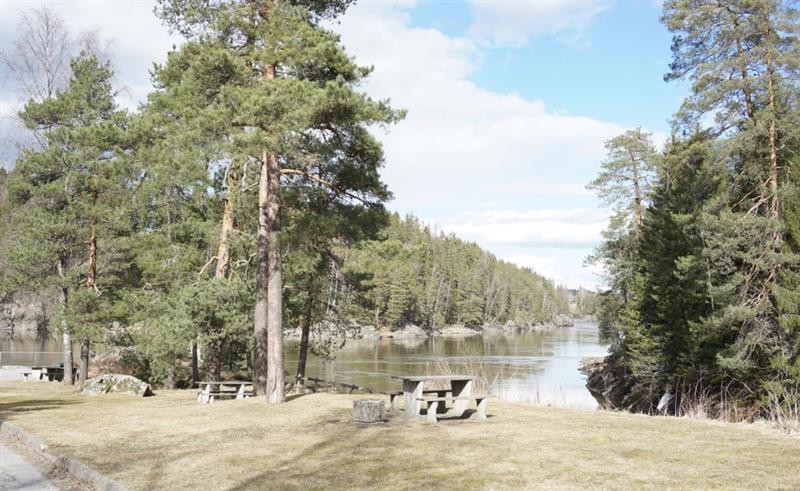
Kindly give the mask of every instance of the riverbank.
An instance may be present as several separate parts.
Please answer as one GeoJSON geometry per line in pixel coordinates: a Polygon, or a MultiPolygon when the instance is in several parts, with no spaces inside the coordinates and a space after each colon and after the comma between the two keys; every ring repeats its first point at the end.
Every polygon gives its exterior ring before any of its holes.
{"type": "Polygon", "coordinates": [[[267,406],[260,398],[199,405],[192,391],[157,391],[157,396],[143,399],[123,396],[79,397],[58,383],[14,382],[0,385],[0,416],[43,439],[53,451],[79,459],[105,475],[135,489],[237,489],[382,488],[403,489],[445,486],[464,489],[511,488],[571,489],[601,487],[605,489],[680,488],[794,489],[800,486],[800,440],[757,425],[735,425],[665,417],[658,418],[600,411],[590,412],[489,401],[489,422],[454,421],[431,425],[399,419],[373,426],[360,426],[350,422],[351,401],[360,396],[317,394],[300,397],[280,406],[267,406]]]}
{"type": "MultiPolygon", "coordinates": [[[[337,336],[347,339],[382,340],[395,340],[402,341],[426,339],[432,337],[461,338],[484,335],[511,335],[544,331],[557,328],[570,327],[574,325],[575,319],[559,314],[549,321],[529,324],[520,324],[509,322],[504,324],[490,323],[477,326],[467,326],[459,324],[445,325],[426,328],[411,324],[393,330],[386,328],[379,329],[372,325],[361,325],[352,321],[343,325],[327,323],[323,323],[314,327],[314,331],[335,332],[337,336]]],[[[302,334],[302,329],[298,327],[285,332],[285,340],[299,341],[302,334]]]]}

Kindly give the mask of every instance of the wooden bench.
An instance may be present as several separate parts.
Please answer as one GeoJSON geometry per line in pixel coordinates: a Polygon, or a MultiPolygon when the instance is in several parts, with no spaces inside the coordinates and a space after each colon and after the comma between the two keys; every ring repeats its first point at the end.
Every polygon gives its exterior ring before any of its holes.
{"type": "MultiPolygon", "coordinates": [[[[31,367],[32,373],[36,379],[41,380],[46,377],[49,381],[62,381],[64,377],[64,370],[63,363],[59,365],[47,366],[35,366],[31,367]]],[[[77,370],[77,366],[73,366],[73,374],[75,374],[77,370]]]]}
{"type": "Polygon", "coordinates": [[[23,372],[22,375],[23,375],[25,380],[29,380],[30,375],[31,377],[32,372],[23,372]]]}
{"type": "Polygon", "coordinates": [[[436,397],[423,397],[417,398],[418,401],[427,403],[427,409],[426,418],[429,423],[437,423],[437,414],[439,403],[445,403],[449,400],[454,401],[458,400],[467,401],[475,400],[477,407],[476,416],[479,421],[484,421],[487,419],[486,412],[486,407],[488,396],[482,395],[474,395],[467,397],[444,397],[440,396],[436,397]]]}
{"type": "MultiPolygon", "coordinates": [[[[383,392],[384,394],[389,396],[390,401],[390,406],[392,414],[396,414],[399,412],[398,403],[399,398],[404,395],[404,391],[392,391],[390,392],[383,392]]],[[[446,394],[452,391],[451,389],[432,389],[430,390],[423,390],[423,394],[437,394],[438,397],[445,397],[446,394]]]]}
{"type": "Polygon", "coordinates": [[[251,392],[246,392],[242,394],[232,391],[224,391],[208,392],[198,391],[198,402],[204,402],[208,403],[213,402],[217,399],[242,399],[252,397],[256,395],[251,392]]]}

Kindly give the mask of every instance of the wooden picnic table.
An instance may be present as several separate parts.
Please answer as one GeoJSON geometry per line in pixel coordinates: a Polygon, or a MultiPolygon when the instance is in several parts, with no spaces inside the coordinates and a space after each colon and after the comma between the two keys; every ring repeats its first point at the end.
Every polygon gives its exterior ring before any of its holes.
{"type": "MultiPolygon", "coordinates": [[[[31,368],[32,372],[38,372],[38,379],[41,380],[46,376],[49,381],[58,380],[63,380],[64,374],[64,367],[63,363],[58,365],[42,366],[32,366],[31,368]]],[[[77,369],[77,366],[73,366],[73,373],[75,373],[77,369]]]]}
{"type": "Polygon", "coordinates": [[[248,393],[246,389],[253,386],[253,382],[249,381],[235,381],[227,380],[225,381],[201,381],[196,383],[202,388],[197,395],[198,402],[205,403],[213,402],[217,398],[228,398],[243,399],[252,396],[252,390],[248,393]],[[225,390],[224,387],[231,387],[235,390],[225,390]]]}
{"type": "Polygon", "coordinates": [[[434,423],[436,420],[440,402],[443,412],[443,416],[450,417],[461,417],[468,408],[470,400],[478,399],[479,406],[485,401],[485,397],[476,398],[472,396],[474,377],[467,375],[425,375],[421,376],[397,376],[393,377],[403,381],[403,394],[405,405],[405,413],[407,418],[417,418],[421,416],[421,402],[428,402],[428,410],[427,419],[434,423]],[[425,382],[448,382],[451,387],[444,389],[435,389],[425,390],[425,382]],[[452,400],[452,407],[447,411],[446,404],[448,400],[452,400]],[[436,397],[425,397],[425,394],[436,393],[436,397]],[[449,392],[452,397],[445,396],[449,392]]]}

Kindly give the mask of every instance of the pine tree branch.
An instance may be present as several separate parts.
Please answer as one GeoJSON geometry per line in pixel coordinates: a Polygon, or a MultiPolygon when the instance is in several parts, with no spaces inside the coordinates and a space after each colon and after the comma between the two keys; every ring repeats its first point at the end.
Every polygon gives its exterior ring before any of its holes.
{"type": "Polygon", "coordinates": [[[342,189],[341,187],[316,175],[311,174],[306,171],[291,169],[281,169],[281,175],[298,175],[323,185],[338,194],[347,196],[360,202],[366,206],[375,206],[376,204],[359,196],[342,189]]]}
{"type": "Polygon", "coordinates": [[[218,259],[218,257],[216,256],[212,256],[207,263],[203,266],[198,274],[198,278],[200,278],[204,272],[214,261],[218,259]]]}

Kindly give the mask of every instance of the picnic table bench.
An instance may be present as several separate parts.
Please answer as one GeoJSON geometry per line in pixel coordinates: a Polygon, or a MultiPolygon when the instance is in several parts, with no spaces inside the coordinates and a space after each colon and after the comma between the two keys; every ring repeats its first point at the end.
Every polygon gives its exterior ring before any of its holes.
{"type": "MultiPolygon", "coordinates": [[[[468,409],[471,401],[476,401],[477,410],[476,415],[477,419],[481,421],[486,420],[486,405],[488,397],[484,395],[472,395],[472,389],[475,377],[463,375],[437,375],[433,376],[410,376],[394,377],[403,381],[403,394],[406,418],[421,418],[421,404],[427,404],[426,420],[433,423],[437,422],[439,417],[461,417],[468,409]],[[450,388],[425,389],[424,384],[428,382],[449,383],[450,388]],[[447,407],[447,402],[451,403],[451,408],[447,407]]],[[[392,391],[389,395],[393,413],[397,412],[397,401],[401,393],[392,391]]]]}
{"type": "MultiPolygon", "coordinates": [[[[50,381],[61,381],[64,377],[64,367],[63,363],[58,365],[42,366],[31,366],[31,372],[23,374],[27,380],[32,373],[38,380],[42,380],[45,376],[50,381]]],[[[77,366],[73,366],[73,373],[77,372],[77,366]]]]}
{"type": "Polygon", "coordinates": [[[201,403],[210,403],[217,399],[242,399],[254,396],[253,387],[253,383],[249,381],[203,381],[197,383],[201,388],[197,394],[197,400],[201,403]]]}

